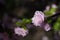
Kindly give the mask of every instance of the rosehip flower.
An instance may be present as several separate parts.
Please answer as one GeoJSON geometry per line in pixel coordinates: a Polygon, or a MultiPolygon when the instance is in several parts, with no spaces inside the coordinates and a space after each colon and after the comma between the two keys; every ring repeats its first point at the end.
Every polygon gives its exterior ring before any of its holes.
{"type": "Polygon", "coordinates": [[[23,37],[27,35],[28,34],[28,30],[23,29],[25,28],[16,27],[14,30],[15,32],[15,34],[23,36],[23,37]]]}
{"type": "Polygon", "coordinates": [[[51,28],[49,24],[47,22],[44,26],[45,31],[47,31],[51,30],[51,28]]]}
{"type": "Polygon", "coordinates": [[[36,26],[41,26],[41,24],[44,20],[44,13],[40,11],[36,11],[32,19],[32,23],[36,26]]]}

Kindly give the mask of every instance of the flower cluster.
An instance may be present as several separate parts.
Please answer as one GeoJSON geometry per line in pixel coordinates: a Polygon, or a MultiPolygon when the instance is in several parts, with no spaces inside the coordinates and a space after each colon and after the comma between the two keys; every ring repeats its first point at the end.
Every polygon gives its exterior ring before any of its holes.
{"type": "MultiPolygon", "coordinates": [[[[33,17],[32,17],[31,21],[32,21],[32,22],[35,26],[43,27],[45,31],[49,31],[51,29],[50,25],[48,23],[44,23],[44,18],[45,18],[45,16],[44,13],[40,11],[36,11],[33,17]],[[43,26],[42,25],[43,25],[43,26]]],[[[25,26],[21,28],[20,27],[17,27],[14,29],[15,34],[23,36],[23,37],[26,36],[28,34],[28,30],[23,28],[27,28],[25,26]]],[[[21,23],[24,24],[24,21],[25,23],[27,22],[30,23],[24,19],[24,18],[23,23],[22,22],[18,23],[19,25],[22,26],[22,25],[20,25],[21,23]],[[26,22],[25,21],[26,21],[26,22]]]]}
{"type": "MultiPolygon", "coordinates": [[[[44,17],[45,17],[44,13],[40,11],[36,11],[35,14],[32,19],[32,23],[36,26],[41,26],[44,22],[44,17]]],[[[45,30],[45,31],[49,31],[51,28],[49,24],[47,23],[43,26],[45,30]]]]}

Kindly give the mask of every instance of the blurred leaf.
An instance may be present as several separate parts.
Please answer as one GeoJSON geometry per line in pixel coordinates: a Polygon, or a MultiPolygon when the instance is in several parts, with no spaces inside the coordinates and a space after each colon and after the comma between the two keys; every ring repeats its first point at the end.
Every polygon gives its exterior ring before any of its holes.
{"type": "Polygon", "coordinates": [[[32,23],[31,22],[31,20],[29,19],[24,18],[23,17],[22,22],[17,21],[16,24],[16,25],[21,27],[25,29],[27,29],[26,24],[32,23]]]}
{"type": "Polygon", "coordinates": [[[50,11],[51,13],[56,11],[56,8],[51,8],[50,11]]]}
{"type": "Polygon", "coordinates": [[[60,30],[60,17],[58,17],[57,20],[54,25],[54,30],[60,30]]]}
{"type": "Polygon", "coordinates": [[[22,29],[23,27],[26,31],[27,27],[24,25],[22,25],[22,29]]]}
{"type": "Polygon", "coordinates": [[[52,21],[51,19],[46,22],[50,23],[52,22],[52,21]]]}
{"type": "Polygon", "coordinates": [[[45,12],[45,15],[48,16],[52,16],[53,14],[53,12],[55,12],[57,8],[50,8],[50,10],[45,12]]]}
{"type": "Polygon", "coordinates": [[[57,21],[54,25],[54,30],[59,30],[59,27],[60,25],[57,21]]]}
{"type": "Polygon", "coordinates": [[[31,23],[31,20],[29,19],[24,19],[26,18],[22,19],[22,22],[25,23],[31,23]]]}
{"type": "Polygon", "coordinates": [[[17,27],[18,26],[21,26],[21,23],[20,22],[16,22],[17,27]]]}

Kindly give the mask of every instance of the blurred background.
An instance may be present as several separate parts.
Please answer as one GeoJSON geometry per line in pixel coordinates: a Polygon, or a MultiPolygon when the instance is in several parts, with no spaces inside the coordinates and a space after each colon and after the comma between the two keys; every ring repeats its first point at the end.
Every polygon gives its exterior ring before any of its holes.
{"type": "MultiPolygon", "coordinates": [[[[60,40],[60,0],[0,0],[0,40],[60,40]],[[14,31],[13,31],[14,27],[16,27],[16,24],[15,24],[17,20],[22,20],[23,18],[28,18],[29,19],[29,18],[32,18],[34,14],[34,13],[37,10],[44,12],[44,10],[46,9],[46,6],[50,6],[51,7],[52,4],[55,4],[57,6],[57,9],[53,9],[56,10],[54,15],[48,15],[48,17],[46,17],[47,20],[44,21],[49,23],[51,26],[53,28],[51,30],[47,32],[40,28],[38,27],[36,28],[36,27],[35,28],[33,24],[27,24],[27,26],[29,26],[32,27],[32,28],[29,29],[29,34],[26,36],[25,37],[22,37],[22,36],[18,36],[14,34],[14,31]],[[55,28],[56,28],[56,30],[54,29],[54,24],[56,27],[55,28]],[[59,21],[56,20],[59,19],[59,21]],[[57,24],[57,25],[56,25],[57,24]],[[59,24],[59,25],[58,24],[59,24]],[[58,26],[57,26],[58,25],[58,26]],[[32,26],[33,26],[33,27],[32,26]],[[58,28],[57,28],[58,27],[58,28]]],[[[52,8],[49,8],[52,9],[52,8]]],[[[45,14],[46,15],[47,13],[45,14]]],[[[52,10],[53,11],[53,10],[52,10]]],[[[49,11],[50,12],[50,11],[49,11]]]]}

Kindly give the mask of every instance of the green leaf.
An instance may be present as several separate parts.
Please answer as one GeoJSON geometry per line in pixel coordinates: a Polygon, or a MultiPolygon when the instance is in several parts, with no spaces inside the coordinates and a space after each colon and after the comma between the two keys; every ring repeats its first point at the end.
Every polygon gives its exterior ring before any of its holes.
{"type": "Polygon", "coordinates": [[[22,25],[22,29],[23,27],[26,31],[27,27],[24,25],[22,25]]]}
{"type": "Polygon", "coordinates": [[[46,16],[52,16],[54,14],[52,13],[56,11],[56,8],[51,8],[51,9],[45,12],[44,12],[46,16]]]}
{"type": "Polygon", "coordinates": [[[60,30],[60,15],[57,19],[56,23],[54,25],[54,30],[60,30]]]}
{"type": "Polygon", "coordinates": [[[25,23],[31,23],[31,20],[29,19],[22,19],[22,22],[25,23]]]}
{"type": "Polygon", "coordinates": [[[16,22],[17,27],[18,26],[21,26],[21,23],[20,22],[16,22]]]}
{"type": "Polygon", "coordinates": [[[59,30],[59,27],[60,25],[57,21],[54,25],[54,30],[59,30]]]}
{"type": "Polygon", "coordinates": [[[56,11],[56,8],[51,8],[50,11],[51,14],[56,11]]]}
{"type": "Polygon", "coordinates": [[[51,19],[46,21],[49,23],[53,22],[52,21],[51,19]]]}

